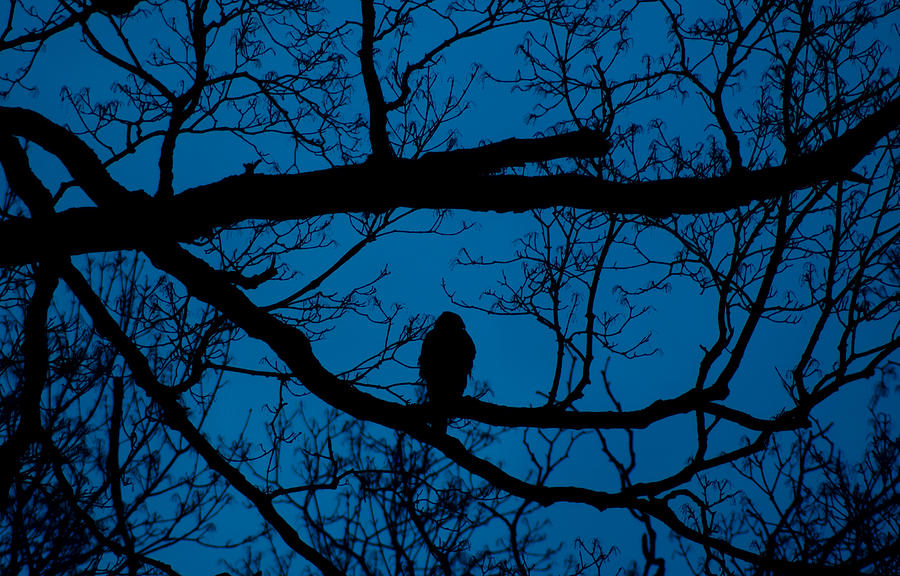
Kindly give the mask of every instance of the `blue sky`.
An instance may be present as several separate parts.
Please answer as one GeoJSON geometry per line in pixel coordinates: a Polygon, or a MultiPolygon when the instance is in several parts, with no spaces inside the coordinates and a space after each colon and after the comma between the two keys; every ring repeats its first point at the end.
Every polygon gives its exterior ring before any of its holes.
{"type": "MultiPolygon", "coordinates": [[[[360,278],[368,278],[387,264],[391,273],[381,284],[379,295],[383,302],[403,305],[405,314],[437,314],[449,308],[461,313],[478,349],[473,378],[487,383],[495,402],[516,405],[538,405],[553,371],[553,336],[545,329],[523,318],[507,318],[457,308],[446,298],[442,283],[468,302],[485,304],[479,295],[496,281],[496,274],[453,265],[462,247],[485,257],[504,258],[515,252],[518,238],[535,228],[530,215],[454,213],[447,221],[450,229],[464,221],[475,225],[461,236],[392,235],[368,247],[326,286],[338,290],[360,278]]],[[[653,307],[650,315],[636,323],[631,339],[652,331],[652,344],[662,352],[636,362],[612,358],[609,374],[625,408],[636,408],[683,391],[694,381],[702,344],[710,345],[715,318],[710,299],[689,282],[674,282],[671,291],[633,299],[653,307]]],[[[59,104],[61,87],[89,87],[100,95],[109,91],[110,71],[79,46],[77,31],[70,31],[50,43],[30,78],[40,90],[37,95],[17,93],[4,104],[33,108],[62,123],[74,123],[74,116],[59,104]]],[[[560,117],[552,115],[533,124],[525,123],[533,98],[487,80],[474,83],[471,109],[453,124],[463,147],[513,137],[528,137],[551,128],[560,117]]],[[[730,401],[756,415],[769,416],[782,405],[783,395],[773,367],[787,362],[796,353],[792,348],[809,325],[763,327],[746,354],[744,369],[735,380],[730,401]]],[[[235,139],[216,135],[181,139],[176,160],[175,191],[241,172],[243,163],[252,160],[252,151],[235,139]]],[[[548,511],[553,519],[552,537],[595,536],[621,550],[620,560],[627,561],[639,553],[639,532],[621,528],[624,512],[603,513],[569,506],[557,506],[548,511]]],[[[693,449],[693,418],[683,417],[638,433],[639,477],[650,478],[683,464],[693,449]]],[[[445,75],[465,74],[476,61],[494,75],[510,74],[521,29],[510,28],[489,37],[470,41],[448,52],[442,70],[445,75]]],[[[645,123],[658,117],[687,143],[704,141],[711,133],[709,117],[694,100],[669,99],[644,102],[621,122],[645,123]]],[[[266,422],[259,395],[273,394],[275,382],[234,375],[220,400],[227,409],[215,411],[209,434],[231,432],[235,421],[244,421],[246,405],[252,405],[251,428],[266,422]]],[[[379,346],[377,333],[349,321],[313,348],[325,366],[336,373],[379,346]]],[[[865,438],[867,387],[854,386],[824,403],[819,413],[827,420],[835,417],[835,431],[851,454],[865,438]]],[[[661,54],[668,50],[659,8],[648,4],[635,14],[633,47],[620,65],[623,74],[645,54],[661,54]]],[[[333,225],[335,246],[294,257],[288,263],[299,284],[319,274],[341,252],[356,241],[340,215],[333,225]]],[[[154,145],[111,168],[112,174],[129,187],[151,190],[155,184],[154,145]]],[[[586,447],[558,482],[612,475],[592,447],[586,447]]],[[[208,557],[186,547],[172,549],[168,558],[186,573],[216,573],[209,563],[221,554],[213,550],[208,557]]],[[[604,280],[598,303],[608,310],[618,309],[615,285],[639,286],[647,279],[640,274],[616,272],[604,280]]],[[[234,351],[239,365],[262,370],[259,343],[246,343],[234,351]]],[[[416,370],[395,366],[371,377],[376,382],[413,381],[416,370]]],[[[675,251],[676,246],[648,235],[641,246],[663,259],[675,251]]],[[[60,167],[36,150],[33,157],[39,174],[60,177],[60,167]]],[[[502,446],[513,469],[527,465],[523,452],[504,442],[502,446]]],[[[291,281],[276,289],[253,294],[261,303],[296,288],[291,281]]],[[[601,408],[609,408],[597,384],[587,401],[601,408]]],[[[418,354],[418,345],[405,348],[401,358],[413,365],[418,354]]],[[[614,254],[614,261],[623,264],[635,256],[624,249],[614,254]]],[[[752,87],[729,98],[736,104],[753,95],[752,87]]],[[[410,225],[428,223],[431,213],[411,216],[410,225]]],[[[277,148],[271,152],[282,163],[289,158],[289,150],[277,148]]],[[[443,30],[417,29],[425,39],[442,34],[443,30]]],[[[272,147],[283,146],[283,139],[271,138],[272,147]]],[[[341,4],[331,17],[340,18],[341,4]]]]}

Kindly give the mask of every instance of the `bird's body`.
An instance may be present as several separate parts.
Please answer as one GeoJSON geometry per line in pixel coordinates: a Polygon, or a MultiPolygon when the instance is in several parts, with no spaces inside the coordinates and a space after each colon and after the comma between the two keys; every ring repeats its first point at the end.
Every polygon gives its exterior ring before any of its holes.
{"type": "Polygon", "coordinates": [[[438,317],[432,329],[424,339],[419,360],[419,375],[425,382],[433,415],[432,427],[441,433],[446,429],[448,414],[456,400],[462,396],[474,364],[475,346],[461,318],[452,312],[444,312],[438,317]]]}

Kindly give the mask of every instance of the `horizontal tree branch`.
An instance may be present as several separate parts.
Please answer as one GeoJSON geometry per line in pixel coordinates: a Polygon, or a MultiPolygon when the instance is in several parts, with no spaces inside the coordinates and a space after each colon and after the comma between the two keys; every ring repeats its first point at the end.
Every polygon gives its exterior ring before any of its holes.
{"type": "Polygon", "coordinates": [[[698,411],[721,418],[749,430],[764,432],[793,430],[809,426],[806,416],[797,409],[787,410],[770,419],[755,417],[745,412],[709,401],[712,393],[709,389],[699,390],[692,388],[673,398],[657,400],[642,408],[624,411],[573,411],[551,406],[529,407],[518,407],[486,402],[465,396],[458,404],[455,416],[494,426],[507,427],[524,427],[550,429],[588,430],[645,429],[657,422],[664,421],[675,415],[689,414],[698,411]]]}
{"type": "Polygon", "coordinates": [[[534,161],[602,153],[607,143],[580,132],[529,140],[507,140],[477,148],[429,154],[415,160],[397,159],[288,175],[240,174],[184,191],[172,198],[151,198],[143,193],[120,194],[122,187],[110,178],[105,169],[85,157],[90,149],[71,133],[30,110],[0,107],[0,129],[33,141],[61,159],[80,186],[95,188],[90,194],[116,198],[115,204],[65,210],[40,222],[24,219],[0,222],[0,265],[22,265],[52,253],[67,255],[142,248],[163,241],[191,241],[223,226],[254,219],[282,221],[346,212],[380,212],[399,207],[504,212],[517,212],[563,205],[581,209],[653,216],[721,212],[802,189],[826,181],[851,177],[852,168],[876,147],[877,143],[900,125],[900,98],[891,101],[849,130],[789,164],[707,178],[677,178],[627,183],[612,182],[581,174],[534,176],[490,173],[504,167],[534,161]]]}

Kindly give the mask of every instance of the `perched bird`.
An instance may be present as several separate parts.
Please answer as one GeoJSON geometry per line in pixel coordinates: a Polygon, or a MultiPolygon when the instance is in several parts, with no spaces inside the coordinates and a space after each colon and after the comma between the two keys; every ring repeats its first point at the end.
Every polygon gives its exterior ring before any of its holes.
{"type": "Polygon", "coordinates": [[[432,329],[426,336],[423,342],[419,359],[419,375],[425,382],[432,413],[432,428],[441,433],[445,432],[448,419],[448,413],[452,412],[452,406],[463,394],[472,369],[476,351],[473,341],[466,331],[462,318],[453,312],[443,312],[436,320],[432,329]]]}

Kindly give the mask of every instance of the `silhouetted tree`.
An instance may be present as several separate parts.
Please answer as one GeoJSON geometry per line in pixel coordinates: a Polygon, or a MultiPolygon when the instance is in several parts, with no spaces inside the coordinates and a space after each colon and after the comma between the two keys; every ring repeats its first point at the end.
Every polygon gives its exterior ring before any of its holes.
{"type": "Polygon", "coordinates": [[[900,438],[895,429],[900,311],[900,61],[895,43],[900,5],[891,0],[759,0],[734,2],[474,0],[324,2],[320,0],[10,0],[0,11],[0,163],[6,184],[0,210],[0,572],[6,574],[587,574],[900,574],[900,438]],[[479,348],[479,364],[464,395],[472,359],[464,349],[449,407],[435,412],[443,376],[429,376],[429,311],[449,303],[464,313],[479,348]],[[439,256],[448,245],[457,256],[453,268],[439,256]],[[445,299],[426,296],[443,278],[445,299]]]}

